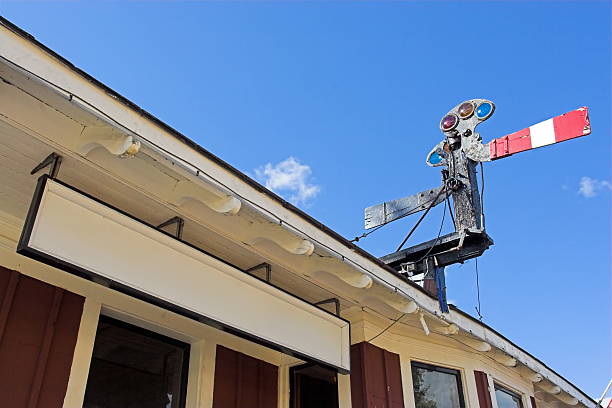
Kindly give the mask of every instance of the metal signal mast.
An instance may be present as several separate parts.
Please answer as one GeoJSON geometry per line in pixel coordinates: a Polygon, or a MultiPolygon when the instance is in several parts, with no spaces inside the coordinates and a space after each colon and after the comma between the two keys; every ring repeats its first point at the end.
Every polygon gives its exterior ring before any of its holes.
{"type": "Polygon", "coordinates": [[[492,116],[496,106],[490,101],[482,99],[473,99],[461,103],[449,111],[439,123],[445,138],[427,155],[426,162],[430,167],[442,167],[442,185],[404,198],[365,208],[365,229],[380,227],[393,221],[421,211],[426,211],[396,252],[383,256],[381,260],[408,278],[423,274],[425,289],[439,297],[442,312],[448,311],[445,298],[444,267],[479,256],[494,243],[486,233],[481,199],[476,176],[476,167],[478,163],[496,160],[524,151],[587,135],[591,132],[587,106],[583,107],[483,144],[481,136],[475,131],[478,125],[492,116]],[[449,196],[453,202],[455,231],[432,240],[403,249],[403,245],[416,227],[431,208],[445,201],[449,196]]]}

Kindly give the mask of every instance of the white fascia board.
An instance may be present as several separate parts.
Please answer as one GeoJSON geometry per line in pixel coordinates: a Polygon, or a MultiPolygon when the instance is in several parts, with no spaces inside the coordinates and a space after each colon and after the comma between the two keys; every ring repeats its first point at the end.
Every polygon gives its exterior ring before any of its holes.
{"type": "Polygon", "coordinates": [[[172,154],[172,156],[194,172],[204,173],[208,179],[218,181],[228,192],[246,200],[246,204],[260,212],[266,218],[281,221],[283,226],[304,238],[312,241],[319,248],[326,247],[340,259],[361,272],[367,273],[373,280],[408,299],[416,301],[421,309],[434,316],[449,323],[454,323],[462,330],[505,351],[510,355],[530,367],[543,367],[540,373],[580,400],[584,405],[590,408],[596,405],[576,388],[529,355],[485,326],[453,310],[446,314],[439,313],[437,301],[394,275],[377,263],[356,251],[310,222],[295,212],[283,206],[281,202],[258,190],[226,168],[207,157],[199,150],[178,139],[176,135],[147,118],[81,75],[34,43],[0,25],[0,55],[71,93],[112,118],[138,135],[144,136],[151,143],[172,154]]]}
{"type": "Polygon", "coordinates": [[[81,276],[101,279],[115,289],[167,309],[309,361],[319,362],[348,373],[349,369],[350,326],[348,322],[181,241],[172,236],[127,215],[68,186],[43,176],[39,181],[17,252],[81,276]]]}

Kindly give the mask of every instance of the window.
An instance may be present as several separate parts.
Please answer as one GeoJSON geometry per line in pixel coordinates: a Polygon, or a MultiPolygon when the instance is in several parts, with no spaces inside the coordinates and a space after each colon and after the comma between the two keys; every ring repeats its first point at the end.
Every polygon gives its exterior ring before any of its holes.
{"type": "Polygon", "coordinates": [[[314,364],[304,364],[297,366],[291,367],[289,371],[290,375],[290,408],[338,408],[338,396],[337,373],[329,368],[314,364]]]}
{"type": "Polygon", "coordinates": [[[501,386],[495,383],[495,392],[498,408],[522,408],[522,401],[520,395],[501,386]]]}
{"type": "Polygon", "coordinates": [[[167,337],[101,315],[97,330],[83,408],[183,408],[185,404],[185,397],[187,381],[187,368],[189,356],[189,345],[167,337]]]}
{"type": "Polygon", "coordinates": [[[460,371],[416,362],[411,363],[415,404],[416,408],[464,408],[460,371]]]}

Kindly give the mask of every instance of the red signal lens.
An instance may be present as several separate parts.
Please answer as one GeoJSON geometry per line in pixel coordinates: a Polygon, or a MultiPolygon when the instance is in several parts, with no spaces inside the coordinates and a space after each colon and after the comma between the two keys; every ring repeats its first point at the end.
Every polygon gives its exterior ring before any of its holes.
{"type": "Polygon", "coordinates": [[[453,114],[449,114],[443,118],[440,124],[441,129],[445,132],[449,131],[453,129],[457,126],[458,122],[458,120],[457,116],[453,114]]]}

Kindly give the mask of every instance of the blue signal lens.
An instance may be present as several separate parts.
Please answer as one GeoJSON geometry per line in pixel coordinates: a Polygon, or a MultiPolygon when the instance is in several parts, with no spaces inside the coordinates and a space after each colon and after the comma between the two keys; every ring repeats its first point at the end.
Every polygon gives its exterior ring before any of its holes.
{"type": "Polygon", "coordinates": [[[441,163],[443,159],[438,153],[439,152],[435,152],[429,156],[429,163],[432,164],[437,164],[441,163]]]}
{"type": "Polygon", "coordinates": [[[487,102],[482,102],[476,109],[476,115],[478,119],[483,120],[489,117],[491,114],[493,110],[493,106],[491,103],[487,102]]]}

